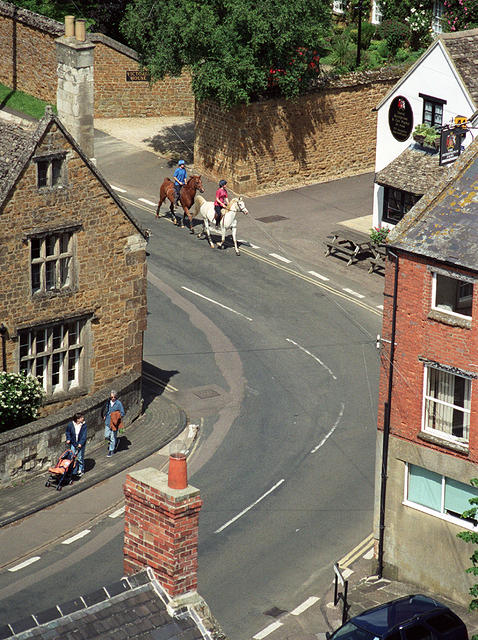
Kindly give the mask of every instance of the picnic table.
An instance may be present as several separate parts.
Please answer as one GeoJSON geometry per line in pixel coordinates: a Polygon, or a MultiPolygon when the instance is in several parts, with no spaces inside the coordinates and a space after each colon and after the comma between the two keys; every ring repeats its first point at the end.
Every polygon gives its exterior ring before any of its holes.
{"type": "Polygon", "coordinates": [[[325,256],[336,255],[348,257],[347,266],[349,266],[355,262],[361,257],[368,255],[372,252],[371,247],[371,243],[367,236],[349,229],[345,229],[332,232],[327,238],[325,242],[326,247],[325,256]]]}
{"type": "Polygon", "coordinates": [[[370,243],[370,249],[373,254],[369,261],[369,268],[368,273],[370,274],[377,270],[381,270],[385,271],[386,248],[384,244],[378,244],[370,243]]]}

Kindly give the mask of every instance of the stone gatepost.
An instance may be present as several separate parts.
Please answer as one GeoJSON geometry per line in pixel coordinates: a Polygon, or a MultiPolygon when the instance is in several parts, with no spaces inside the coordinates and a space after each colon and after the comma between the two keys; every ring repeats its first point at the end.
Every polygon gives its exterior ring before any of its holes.
{"type": "Polygon", "coordinates": [[[58,84],[57,91],[57,103],[58,115],[61,121],[89,159],[94,159],[94,45],[86,37],[85,20],[74,20],[73,16],[65,16],[65,35],[56,39],[58,84]]]}

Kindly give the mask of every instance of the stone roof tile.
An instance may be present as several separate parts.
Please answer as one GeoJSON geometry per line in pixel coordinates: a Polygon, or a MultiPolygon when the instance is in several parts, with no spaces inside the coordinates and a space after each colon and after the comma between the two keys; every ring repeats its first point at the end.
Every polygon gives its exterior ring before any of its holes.
{"type": "Polygon", "coordinates": [[[454,32],[443,34],[440,37],[450,56],[457,70],[465,84],[476,106],[478,106],[478,75],[476,72],[478,60],[478,29],[472,29],[466,31],[454,32]]]}

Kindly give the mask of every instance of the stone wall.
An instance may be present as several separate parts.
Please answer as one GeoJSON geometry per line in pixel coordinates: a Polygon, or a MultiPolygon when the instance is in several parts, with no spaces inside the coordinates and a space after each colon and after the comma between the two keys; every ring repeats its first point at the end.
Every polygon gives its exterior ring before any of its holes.
{"type": "Polygon", "coordinates": [[[282,189],[309,183],[331,180],[373,170],[375,157],[376,127],[376,114],[372,110],[403,73],[403,68],[353,74],[327,83],[320,88],[293,101],[277,99],[254,103],[225,111],[213,102],[208,101],[196,104],[194,165],[202,173],[215,180],[226,178],[232,190],[250,195],[264,191],[282,189]]]}
{"type": "MultiPolygon", "coordinates": [[[[88,459],[88,448],[101,444],[104,440],[104,425],[101,415],[101,410],[109,396],[110,387],[106,387],[93,394],[79,400],[71,406],[62,409],[53,414],[17,428],[0,434],[0,487],[44,470],[53,465],[59,456],[65,449],[65,434],[66,426],[75,412],[80,411],[84,413],[88,431],[88,441],[86,453],[88,459]]],[[[136,373],[130,373],[119,377],[114,382],[114,387],[125,408],[126,415],[124,421],[126,427],[142,412],[141,376],[136,373]]]]}
{"type": "MultiPolygon", "coordinates": [[[[188,116],[194,113],[194,100],[191,88],[190,76],[186,73],[178,78],[167,77],[163,81],[152,84],[146,81],[126,81],[126,71],[139,72],[138,54],[128,47],[101,34],[89,34],[89,38],[95,45],[94,59],[95,65],[95,117],[111,117],[176,115],[188,116]]],[[[57,66],[55,40],[65,32],[62,24],[0,0],[0,82],[6,86],[18,89],[55,105],[56,100],[57,66]]]]}

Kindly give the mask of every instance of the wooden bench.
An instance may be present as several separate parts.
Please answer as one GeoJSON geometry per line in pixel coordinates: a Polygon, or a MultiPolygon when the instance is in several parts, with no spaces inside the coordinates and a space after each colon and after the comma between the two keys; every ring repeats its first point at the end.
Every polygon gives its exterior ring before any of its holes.
{"type": "Polygon", "coordinates": [[[329,240],[325,241],[326,249],[325,256],[341,254],[348,259],[347,266],[349,266],[358,260],[359,257],[370,254],[371,250],[371,243],[364,235],[347,229],[335,231],[328,236],[329,240]]]}
{"type": "Polygon", "coordinates": [[[369,261],[369,265],[368,273],[370,274],[380,270],[385,271],[385,266],[386,250],[385,245],[379,245],[372,243],[370,245],[370,250],[373,254],[369,261]]]}

